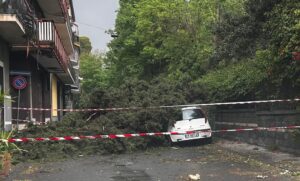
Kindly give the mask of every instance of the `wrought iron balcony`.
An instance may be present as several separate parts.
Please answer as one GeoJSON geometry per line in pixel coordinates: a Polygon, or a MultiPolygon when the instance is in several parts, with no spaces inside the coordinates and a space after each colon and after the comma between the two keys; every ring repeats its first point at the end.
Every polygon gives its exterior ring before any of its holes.
{"type": "Polygon", "coordinates": [[[33,15],[34,13],[34,12],[31,6],[27,0],[7,0],[3,1],[4,0],[0,1],[0,13],[3,14],[17,14],[19,16],[29,15],[33,15]]]}
{"type": "Polygon", "coordinates": [[[5,40],[11,44],[21,44],[25,42],[28,37],[32,36],[35,30],[35,23],[34,19],[35,13],[33,9],[31,7],[27,0],[7,0],[3,1],[0,1],[0,34],[5,40]]]}

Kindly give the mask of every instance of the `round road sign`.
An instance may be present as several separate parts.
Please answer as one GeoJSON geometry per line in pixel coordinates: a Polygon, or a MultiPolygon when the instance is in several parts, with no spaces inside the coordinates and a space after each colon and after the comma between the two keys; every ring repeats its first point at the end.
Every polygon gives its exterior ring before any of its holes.
{"type": "Polygon", "coordinates": [[[21,76],[17,76],[13,78],[12,85],[15,89],[20,90],[21,90],[27,87],[27,81],[25,77],[21,76]]]}

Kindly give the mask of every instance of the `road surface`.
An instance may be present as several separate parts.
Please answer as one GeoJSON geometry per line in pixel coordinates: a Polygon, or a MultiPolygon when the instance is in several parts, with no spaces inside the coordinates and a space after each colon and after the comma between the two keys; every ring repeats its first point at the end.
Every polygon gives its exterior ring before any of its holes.
{"type": "Polygon", "coordinates": [[[202,180],[216,181],[245,180],[268,180],[277,181],[300,180],[300,158],[295,156],[278,152],[272,152],[260,147],[241,143],[219,140],[211,144],[197,145],[191,144],[182,146],[159,148],[142,152],[117,155],[104,155],[89,156],[79,155],[76,159],[47,163],[23,163],[13,167],[12,174],[4,180],[25,181],[64,181],[125,181],[185,181],[189,180],[189,175],[199,174],[202,180]]]}

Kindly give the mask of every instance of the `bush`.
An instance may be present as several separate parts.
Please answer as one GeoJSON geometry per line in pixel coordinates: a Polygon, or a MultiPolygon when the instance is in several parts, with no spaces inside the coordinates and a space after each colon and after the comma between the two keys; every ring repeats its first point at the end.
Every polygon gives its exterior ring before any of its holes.
{"type": "Polygon", "coordinates": [[[270,68],[273,61],[273,57],[271,56],[269,51],[257,51],[255,59],[245,60],[241,62],[224,67],[210,72],[194,82],[195,87],[201,87],[203,93],[204,91],[208,100],[206,101],[224,101],[247,100],[252,100],[259,99],[259,95],[260,96],[265,99],[266,97],[261,95],[266,93],[265,89],[268,84],[270,73],[270,68]]]}

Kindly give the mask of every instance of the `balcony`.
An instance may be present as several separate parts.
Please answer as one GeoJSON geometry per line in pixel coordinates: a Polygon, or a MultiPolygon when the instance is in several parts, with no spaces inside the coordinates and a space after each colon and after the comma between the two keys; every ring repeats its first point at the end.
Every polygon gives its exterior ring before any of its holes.
{"type": "Polygon", "coordinates": [[[72,26],[73,40],[74,45],[78,48],[80,47],[79,31],[79,28],[77,24],[75,23],[73,23],[72,26]]]}
{"type": "Polygon", "coordinates": [[[66,22],[64,23],[55,23],[55,25],[60,36],[63,44],[64,44],[65,48],[66,51],[68,55],[71,55],[74,49],[73,42],[73,37],[71,29],[70,22],[66,22]]]}
{"type": "Polygon", "coordinates": [[[37,44],[41,53],[37,55],[36,56],[37,60],[43,67],[49,71],[49,72],[54,73],[65,83],[69,84],[73,84],[74,82],[74,74],[72,74],[72,70],[70,68],[70,60],[68,54],[67,54],[63,44],[60,36],[53,21],[49,21],[43,20],[39,21],[38,22],[38,31],[37,44]]]}
{"type": "Polygon", "coordinates": [[[65,20],[68,20],[69,13],[68,15],[68,0],[37,0],[37,1],[41,8],[43,12],[46,19],[50,19],[52,20],[56,23],[63,23],[67,21],[65,20]]]}
{"type": "Polygon", "coordinates": [[[44,14],[46,20],[47,19],[52,19],[55,24],[58,32],[64,45],[66,51],[68,55],[72,54],[74,47],[73,48],[72,36],[71,27],[70,22],[71,22],[69,14],[70,4],[70,0],[37,0],[37,1],[41,8],[44,14]]]}
{"type": "Polygon", "coordinates": [[[70,64],[72,72],[73,76],[74,74],[75,79],[73,80],[75,80],[73,85],[71,85],[73,91],[73,89],[75,90],[79,90],[74,92],[78,93],[80,89],[80,83],[79,76],[80,70],[79,72],[80,67],[79,62],[79,48],[75,48],[75,50],[72,56],[70,56],[70,62],[71,62],[70,64]]]}
{"type": "Polygon", "coordinates": [[[0,36],[10,44],[12,45],[17,44],[25,44],[26,42],[26,36],[29,36],[32,29],[33,31],[34,27],[34,23],[33,19],[34,13],[32,9],[26,0],[7,0],[4,2],[0,2],[0,36]]]}

